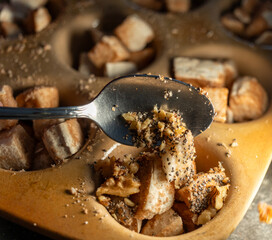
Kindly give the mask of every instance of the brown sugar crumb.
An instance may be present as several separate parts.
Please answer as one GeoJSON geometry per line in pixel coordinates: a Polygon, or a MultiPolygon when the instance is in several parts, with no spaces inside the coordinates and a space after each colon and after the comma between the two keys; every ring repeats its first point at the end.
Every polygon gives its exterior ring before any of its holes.
{"type": "Polygon", "coordinates": [[[267,224],[272,224],[272,206],[265,203],[260,203],[258,204],[259,218],[260,222],[263,222],[267,224]]]}

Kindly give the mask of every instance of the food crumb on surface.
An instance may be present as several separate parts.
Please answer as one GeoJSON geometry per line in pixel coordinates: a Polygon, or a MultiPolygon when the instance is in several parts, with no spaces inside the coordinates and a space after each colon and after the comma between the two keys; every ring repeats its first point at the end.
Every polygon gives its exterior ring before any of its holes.
{"type": "Polygon", "coordinates": [[[238,147],[238,143],[236,139],[233,139],[231,144],[228,146],[233,147],[238,147]]]}
{"type": "Polygon", "coordinates": [[[268,224],[272,224],[272,205],[267,205],[269,204],[261,202],[258,204],[259,218],[260,222],[262,222],[268,224]]]}

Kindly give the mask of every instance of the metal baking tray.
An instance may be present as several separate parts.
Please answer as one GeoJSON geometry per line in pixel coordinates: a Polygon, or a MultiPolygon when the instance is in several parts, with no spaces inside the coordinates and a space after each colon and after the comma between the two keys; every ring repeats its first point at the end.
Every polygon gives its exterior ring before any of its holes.
{"type": "MultiPolygon", "coordinates": [[[[140,72],[172,76],[172,59],[177,56],[190,56],[212,58],[229,58],[235,61],[241,74],[256,76],[272,97],[272,55],[271,51],[253,46],[229,33],[220,23],[220,13],[231,6],[235,1],[223,0],[219,1],[213,0],[206,1],[199,7],[185,14],[177,14],[162,12],[156,12],[138,6],[127,0],[99,0],[95,1],[68,1],[64,9],[46,29],[40,33],[16,40],[0,40],[0,68],[5,70],[0,73],[1,84],[10,84],[16,92],[34,85],[55,85],[60,89],[61,104],[74,105],[85,103],[97,94],[110,79],[103,77],[87,78],[75,70],[80,52],[89,50],[93,44],[86,37],[86,31],[99,23],[105,31],[110,31],[128,15],[136,13],[148,22],[153,27],[156,37],[153,43],[156,53],[155,60],[140,72]],[[46,43],[52,47],[50,51],[43,50],[46,43]]],[[[99,131],[95,137],[90,137],[89,146],[79,155],[60,167],[31,172],[15,172],[0,170],[0,182],[5,183],[0,186],[0,216],[23,226],[23,229],[1,219],[2,239],[19,239],[22,233],[30,238],[48,239],[40,234],[56,239],[149,239],[149,237],[131,232],[120,225],[109,215],[105,209],[88,195],[80,200],[90,199],[84,204],[92,211],[99,211],[99,217],[90,214],[86,215],[82,214],[80,204],[73,204],[72,196],[65,192],[73,186],[81,188],[83,181],[91,194],[96,187],[90,164],[104,155],[103,149],[108,149],[115,144],[99,131]],[[28,232],[25,228],[39,233],[39,234],[28,232]],[[14,233],[13,227],[19,231],[14,233]],[[82,223],[89,222],[87,226],[82,223]]],[[[200,169],[208,169],[222,159],[233,183],[225,206],[211,222],[191,233],[171,238],[172,239],[242,239],[268,239],[272,232],[270,227],[259,223],[256,205],[259,201],[272,201],[271,192],[269,188],[271,181],[271,167],[258,194],[252,204],[243,204],[243,199],[248,198],[253,199],[262,182],[265,172],[269,167],[272,154],[272,103],[264,116],[257,120],[240,124],[225,124],[213,123],[210,129],[196,138],[196,143],[200,169]],[[227,160],[223,150],[215,146],[218,141],[226,143],[235,137],[242,143],[238,150],[227,160]],[[259,162],[259,168],[255,169],[251,166],[248,159],[259,162]],[[252,175],[258,176],[259,180],[254,182],[252,175]],[[206,137],[211,137],[211,141],[207,142],[206,137]],[[242,190],[247,186],[247,191],[242,190]],[[239,214],[235,213],[239,208],[239,214]],[[240,221],[240,225],[234,230],[240,221]]],[[[115,154],[122,154],[133,149],[121,146],[116,148],[115,154]]]]}

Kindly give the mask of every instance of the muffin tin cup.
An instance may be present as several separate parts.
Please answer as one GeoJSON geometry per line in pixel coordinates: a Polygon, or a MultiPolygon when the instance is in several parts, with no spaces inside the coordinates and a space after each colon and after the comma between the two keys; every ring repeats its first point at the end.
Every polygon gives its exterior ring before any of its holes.
{"type": "MultiPolygon", "coordinates": [[[[71,67],[74,55],[71,44],[80,44],[73,40],[75,36],[81,36],[84,31],[103,18],[105,7],[118,15],[126,16],[135,13],[144,18],[153,27],[156,36],[154,42],[156,53],[154,61],[140,72],[171,76],[171,60],[177,56],[186,56],[216,58],[229,58],[235,61],[241,74],[256,76],[267,91],[270,97],[269,108],[263,116],[256,120],[243,123],[227,124],[213,123],[210,128],[195,139],[198,171],[206,171],[222,162],[231,181],[231,187],[225,205],[212,220],[200,228],[192,232],[169,238],[174,239],[226,239],[242,219],[258,190],[268,168],[272,157],[272,107],[271,103],[272,87],[271,79],[272,69],[272,57],[269,51],[249,46],[229,37],[219,22],[220,13],[230,2],[226,0],[220,1],[210,0],[200,8],[186,14],[157,13],[134,7],[126,0],[111,1],[101,0],[96,2],[87,2],[69,1],[63,13],[47,29],[35,36],[28,36],[26,40],[4,41],[0,47],[0,64],[2,84],[10,84],[16,93],[31,86],[42,85],[53,85],[59,87],[61,105],[76,105],[86,103],[95,96],[111,79],[104,77],[85,77],[71,67]],[[227,147],[233,139],[237,139],[238,147],[231,149],[231,157],[226,157],[226,149],[217,143],[224,143],[227,147]],[[50,50],[44,46],[51,45],[50,50]]],[[[87,145],[81,153],[75,156],[63,165],[44,170],[24,172],[14,172],[0,169],[0,182],[5,183],[0,186],[0,212],[2,216],[33,230],[57,239],[150,239],[150,237],[130,231],[115,221],[103,206],[91,197],[98,185],[97,177],[92,168],[92,163],[109,155],[121,157],[127,152],[137,154],[141,149],[121,145],[113,141],[98,130],[94,137],[90,136],[87,145]],[[68,193],[72,186],[81,190],[83,181],[87,194],[78,198],[68,193]],[[82,212],[84,206],[90,211],[87,215],[82,212]]],[[[157,237],[156,239],[169,239],[157,237]]]]}

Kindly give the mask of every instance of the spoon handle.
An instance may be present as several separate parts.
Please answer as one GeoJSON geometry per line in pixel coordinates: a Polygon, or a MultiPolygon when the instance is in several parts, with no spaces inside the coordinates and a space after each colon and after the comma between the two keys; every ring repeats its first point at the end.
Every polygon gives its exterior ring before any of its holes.
{"type": "Polygon", "coordinates": [[[64,119],[71,118],[90,118],[90,117],[87,110],[88,110],[88,105],[84,105],[82,106],[63,107],[53,108],[26,108],[4,107],[0,107],[0,119],[19,119],[23,120],[44,119],[49,119],[66,118],[64,119]]]}

